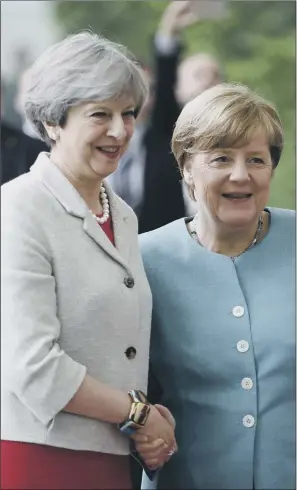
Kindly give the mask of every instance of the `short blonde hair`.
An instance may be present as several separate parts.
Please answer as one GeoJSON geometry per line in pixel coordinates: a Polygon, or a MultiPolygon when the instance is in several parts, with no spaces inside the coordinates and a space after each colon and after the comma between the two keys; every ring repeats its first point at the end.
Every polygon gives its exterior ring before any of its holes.
{"type": "MultiPolygon", "coordinates": [[[[183,109],[176,123],[172,139],[172,150],[183,176],[184,165],[191,160],[191,156],[199,151],[210,151],[216,148],[229,148],[249,143],[257,129],[262,128],[266,133],[274,169],[279,161],[283,147],[283,130],[281,121],[276,109],[272,104],[245,86],[231,83],[222,83],[206,90],[188,103],[183,109]]],[[[190,194],[193,199],[191,190],[190,194]]]]}

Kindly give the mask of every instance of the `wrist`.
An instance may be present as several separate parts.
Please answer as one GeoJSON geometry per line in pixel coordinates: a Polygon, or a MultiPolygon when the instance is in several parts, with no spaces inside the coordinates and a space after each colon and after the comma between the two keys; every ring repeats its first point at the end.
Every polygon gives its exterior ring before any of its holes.
{"type": "Polygon", "coordinates": [[[131,390],[127,393],[130,399],[130,409],[128,415],[125,420],[121,422],[118,426],[121,432],[125,434],[130,435],[139,429],[144,427],[147,421],[151,408],[151,407],[144,393],[139,390],[131,390]]]}
{"type": "Polygon", "coordinates": [[[158,30],[157,32],[167,37],[174,38],[179,36],[180,32],[179,28],[175,25],[172,25],[168,22],[161,23],[159,25],[158,30]]]}
{"type": "Polygon", "coordinates": [[[118,425],[122,423],[129,418],[132,402],[131,398],[128,393],[123,393],[123,400],[121,404],[121,408],[120,410],[121,414],[118,421],[118,425]]]}
{"type": "Polygon", "coordinates": [[[165,28],[161,28],[156,32],[161,36],[170,39],[175,39],[179,37],[179,33],[175,30],[165,28]]]}

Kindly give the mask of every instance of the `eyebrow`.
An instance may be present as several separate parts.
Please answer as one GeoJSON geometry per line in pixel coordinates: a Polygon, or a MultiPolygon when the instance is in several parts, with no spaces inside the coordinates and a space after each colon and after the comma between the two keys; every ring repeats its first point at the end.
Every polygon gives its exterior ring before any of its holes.
{"type": "MultiPolygon", "coordinates": [[[[94,106],[88,108],[86,112],[93,111],[100,109],[106,111],[110,111],[114,110],[110,108],[103,105],[100,105],[99,103],[94,106]]],[[[121,112],[128,110],[126,109],[131,109],[131,108],[135,109],[135,104],[131,103],[123,108],[121,112]]]]}
{"type": "MultiPolygon", "coordinates": [[[[265,154],[268,152],[269,154],[269,148],[265,149],[261,149],[250,150],[246,151],[247,154],[265,154]]],[[[220,148],[215,148],[210,152],[219,152],[217,153],[225,152],[229,152],[229,153],[238,149],[239,148],[222,148],[218,147],[220,148]]]]}
{"type": "Polygon", "coordinates": [[[249,154],[259,154],[263,155],[264,154],[269,153],[269,148],[264,148],[266,149],[262,149],[250,150],[245,153],[249,154]]]}

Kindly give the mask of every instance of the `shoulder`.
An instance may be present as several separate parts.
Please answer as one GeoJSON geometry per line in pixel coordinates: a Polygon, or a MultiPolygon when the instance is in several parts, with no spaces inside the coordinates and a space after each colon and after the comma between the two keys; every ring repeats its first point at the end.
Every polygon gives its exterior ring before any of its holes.
{"type": "Polygon", "coordinates": [[[30,173],[25,173],[6,183],[1,186],[1,202],[8,203],[20,200],[32,189],[32,179],[30,173]]]}
{"type": "Polygon", "coordinates": [[[47,213],[47,210],[52,207],[52,203],[48,193],[44,185],[37,178],[36,180],[30,171],[6,183],[1,186],[1,227],[2,231],[7,229],[12,230],[18,230],[18,234],[26,233],[26,230],[33,234],[37,232],[47,213]]]}
{"type": "Polygon", "coordinates": [[[5,206],[4,210],[9,208],[9,206],[21,206],[20,209],[24,209],[32,204],[32,205],[36,204],[36,199],[44,193],[42,184],[34,178],[30,172],[27,172],[6,183],[1,186],[1,201],[3,206],[5,206]]]}
{"type": "Polygon", "coordinates": [[[1,225],[2,247],[1,262],[7,269],[12,268],[16,270],[21,267],[34,270],[37,265],[37,259],[42,257],[42,262],[48,267],[51,253],[47,233],[47,228],[50,221],[46,212],[47,205],[43,197],[46,193],[42,189],[42,184],[35,180],[30,173],[26,173],[1,186],[1,225]]]}
{"type": "Polygon", "coordinates": [[[144,259],[158,255],[159,256],[166,254],[171,253],[178,248],[179,243],[183,240],[186,233],[187,233],[184,218],[181,218],[170,223],[157,229],[140,235],[139,238],[139,242],[142,254],[144,259]]]}
{"type": "Polygon", "coordinates": [[[296,212],[295,210],[275,208],[268,208],[271,214],[271,224],[275,227],[279,228],[280,230],[285,231],[289,233],[295,233],[296,221],[296,212]]]}

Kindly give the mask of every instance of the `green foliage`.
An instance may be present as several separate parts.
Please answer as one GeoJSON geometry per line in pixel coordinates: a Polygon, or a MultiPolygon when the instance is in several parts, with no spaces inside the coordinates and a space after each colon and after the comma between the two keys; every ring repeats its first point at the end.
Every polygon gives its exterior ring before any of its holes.
{"type": "Polygon", "coordinates": [[[137,57],[147,62],[150,57],[150,42],[156,27],[157,22],[160,16],[160,7],[165,7],[168,2],[152,2],[158,5],[151,5],[151,2],[143,1],[115,1],[111,0],[99,1],[85,0],[87,1],[64,1],[56,3],[56,7],[57,17],[66,33],[73,33],[83,29],[91,29],[95,32],[99,33],[111,40],[122,43],[132,50],[137,57]]]}
{"type": "MultiPolygon", "coordinates": [[[[277,106],[284,124],[285,132],[285,149],[273,181],[270,204],[279,207],[295,208],[295,71],[295,32],[296,4],[294,0],[278,0],[274,1],[244,0],[239,1],[231,0],[228,18],[217,21],[208,21],[200,22],[187,29],[183,36],[186,48],[185,55],[203,51],[215,55],[222,63],[226,80],[244,83],[271,101],[277,106]]],[[[129,47],[137,57],[147,62],[151,61],[151,46],[152,38],[164,9],[169,5],[167,1],[148,1],[144,0],[128,1],[105,0],[107,1],[70,1],[56,2],[57,17],[67,33],[72,33],[82,29],[89,28],[129,47]]]]}

